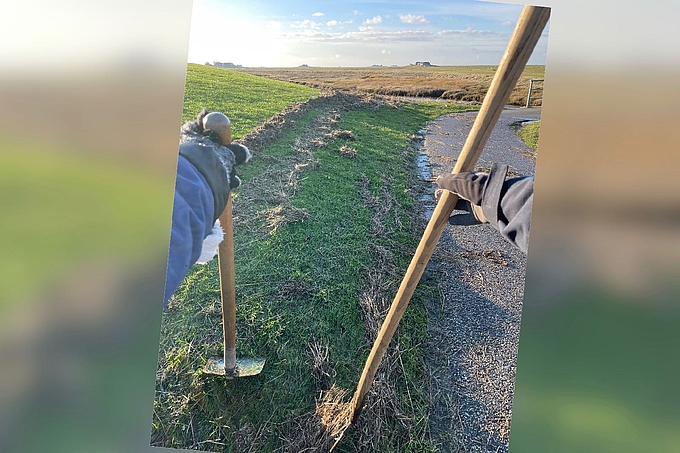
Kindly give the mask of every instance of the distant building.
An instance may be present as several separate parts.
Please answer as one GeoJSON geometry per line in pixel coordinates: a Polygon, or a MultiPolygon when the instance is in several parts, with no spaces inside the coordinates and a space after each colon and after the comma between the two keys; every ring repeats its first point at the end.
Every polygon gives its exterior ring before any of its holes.
{"type": "Polygon", "coordinates": [[[208,63],[206,63],[206,65],[211,66],[223,68],[240,68],[243,66],[241,65],[236,65],[233,63],[229,62],[225,63],[216,61],[213,61],[212,64],[208,63]]]}
{"type": "Polygon", "coordinates": [[[424,66],[428,67],[433,66],[430,62],[426,61],[422,62],[419,61],[414,64],[417,66],[424,66]]]}
{"type": "Polygon", "coordinates": [[[302,64],[298,67],[307,68],[310,66],[307,64],[302,64]]]}

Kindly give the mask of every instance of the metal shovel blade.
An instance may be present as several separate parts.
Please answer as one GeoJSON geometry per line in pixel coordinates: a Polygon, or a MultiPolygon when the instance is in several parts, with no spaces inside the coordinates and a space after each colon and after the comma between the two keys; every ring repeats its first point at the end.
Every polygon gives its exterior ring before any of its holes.
{"type": "Polygon", "coordinates": [[[237,377],[245,377],[259,374],[262,370],[265,364],[265,359],[257,358],[240,358],[236,360],[235,368],[229,371],[225,369],[224,360],[223,358],[211,358],[206,363],[204,369],[204,373],[225,376],[230,379],[237,377]]]}

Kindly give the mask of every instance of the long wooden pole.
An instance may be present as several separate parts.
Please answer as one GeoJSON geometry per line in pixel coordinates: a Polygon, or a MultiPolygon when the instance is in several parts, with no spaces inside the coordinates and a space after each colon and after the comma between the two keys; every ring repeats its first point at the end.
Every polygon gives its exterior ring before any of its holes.
{"type": "MultiPolygon", "coordinates": [[[[222,307],[224,354],[225,377],[230,378],[234,376],[236,365],[236,337],[235,272],[232,203],[232,197],[230,193],[225,207],[219,218],[224,234],[223,240],[218,247],[218,266],[220,281],[220,288],[222,307]]],[[[231,127],[229,124],[220,134],[225,145],[231,143],[231,127]]]]}
{"type": "MultiPolygon", "coordinates": [[[[468,137],[452,173],[472,171],[508,99],[528,61],[543,30],[550,16],[550,9],[545,7],[525,6],[520,16],[513,34],[468,137]]],[[[458,196],[445,190],[429,222],[422,238],[369,355],[352,401],[352,411],[351,420],[353,424],[361,413],[365,397],[371,386],[378,368],[403,314],[456,204],[458,196]]]]}
{"type": "Polygon", "coordinates": [[[230,194],[225,208],[219,218],[224,234],[224,240],[219,244],[218,251],[218,261],[222,307],[224,350],[224,357],[225,375],[228,377],[234,374],[236,363],[236,351],[235,344],[236,338],[235,313],[236,309],[235,302],[235,280],[233,235],[232,202],[230,194]]]}

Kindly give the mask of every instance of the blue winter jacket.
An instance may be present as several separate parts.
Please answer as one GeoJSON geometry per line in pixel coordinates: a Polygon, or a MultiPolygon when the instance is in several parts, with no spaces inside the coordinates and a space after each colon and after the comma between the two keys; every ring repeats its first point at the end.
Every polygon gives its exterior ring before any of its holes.
{"type": "Polygon", "coordinates": [[[214,198],[211,189],[203,175],[187,160],[180,154],[178,161],[170,241],[164,299],[164,306],[167,306],[168,301],[186,275],[188,270],[197,260],[200,255],[204,238],[211,232],[213,226],[214,212],[214,198]]]}

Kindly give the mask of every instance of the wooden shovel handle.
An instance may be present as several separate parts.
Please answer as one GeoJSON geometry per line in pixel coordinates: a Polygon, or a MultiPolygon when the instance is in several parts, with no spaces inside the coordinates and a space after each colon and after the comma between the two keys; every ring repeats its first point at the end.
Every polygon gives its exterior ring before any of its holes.
{"type": "MultiPolygon", "coordinates": [[[[543,7],[525,6],[486,96],[454,169],[453,174],[473,170],[484,147],[541,34],[550,16],[550,9],[543,7]]],[[[366,363],[352,402],[351,422],[355,422],[363,407],[364,399],[370,388],[378,368],[406,308],[429,260],[458,199],[457,195],[445,190],[430,220],[374,344],[366,363]]]]}
{"type": "Polygon", "coordinates": [[[236,339],[235,333],[235,282],[234,259],[233,231],[232,210],[232,198],[230,194],[225,208],[219,218],[224,234],[224,239],[220,244],[218,250],[218,259],[222,307],[224,350],[224,361],[225,369],[228,375],[232,373],[235,367],[236,361],[235,343],[236,339]]]}

